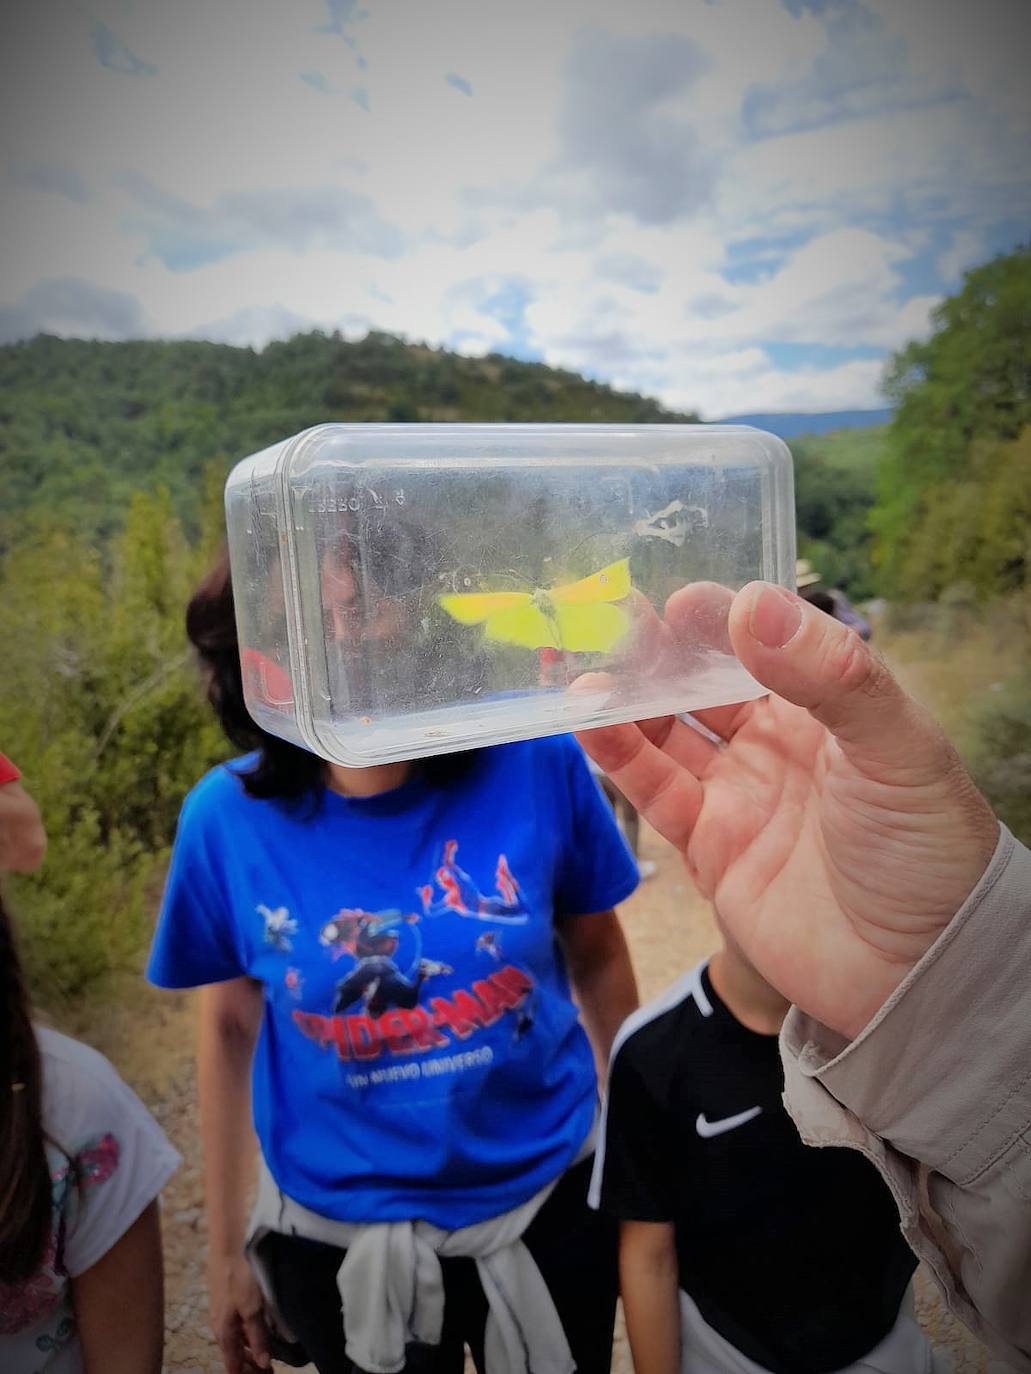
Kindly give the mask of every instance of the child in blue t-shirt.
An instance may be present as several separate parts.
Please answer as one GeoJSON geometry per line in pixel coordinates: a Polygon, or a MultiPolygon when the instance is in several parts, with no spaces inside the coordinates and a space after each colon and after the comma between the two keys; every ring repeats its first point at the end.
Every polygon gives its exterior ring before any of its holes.
{"type": "MultiPolygon", "coordinates": [[[[597,1093],[595,1059],[605,1062],[614,1030],[637,1001],[629,959],[613,908],[637,885],[636,867],[576,743],[563,736],[426,762],[351,769],[330,765],[259,730],[245,713],[227,567],[222,564],[191,602],[187,628],[210,672],[210,693],[230,737],[255,749],[200,781],[183,808],[148,974],[162,987],[202,986],[200,1092],[205,1136],[213,1314],[223,1348],[259,1355],[269,1340],[243,1250],[247,1240],[266,1309],[320,1369],[394,1367],[414,1344],[441,1374],[460,1370],[466,1344],[482,1365],[485,1347],[529,1351],[532,1366],[568,1356],[583,1374],[608,1372],[616,1289],[614,1231],[585,1206],[597,1093]],[[258,1209],[244,1227],[250,1111],[260,1146],[258,1209]]],[[[333,570],[335,594],[347,583],[344,567],[333,570]]]]}

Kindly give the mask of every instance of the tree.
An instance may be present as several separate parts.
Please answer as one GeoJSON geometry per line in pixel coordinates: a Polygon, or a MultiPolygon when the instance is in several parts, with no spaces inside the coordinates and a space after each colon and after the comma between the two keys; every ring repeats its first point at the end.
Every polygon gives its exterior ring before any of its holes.
{"type": "Polygon", "coordinates": [[[183,608],[198,560],[184,538],[167,493],[133,498],[122,534],[103,560],[79,537],[58,526],[30,535],[9,551],[0,574],[0,637],[5,646],[0,687],[0,741],[22,766],[51,836],[47,860],[40,872],[18,883],[14,898],[34,987],[48,996],[74,993],[107,969],[136,957],[184,793],[227,749],[202,697],[183,629],[183,608]]]}
{"type": "Polygon", "coordinates": [[[828,585],[838,586],[859,599],[872,594],[868,517],[875,498],[875,481],[868,455],[876,451],[867,436],[858,454],[850,435],[805,436],[791,442],[795,466],[795,493],[800,555],[810,560],[828,585]]]}
{"type": "Polygon", "coordinates": [[[976,525],[987,484],[996,489],[995,499],[1005,501],[991,475],[991,455],[1002,451],[992,441],[1015,440],[1031,421],[1031,244],[967,273],[961,292],[943,302],[934,315],[935,332],[926,342],[909,344],[890,363],[884,387],[897,406],[878,476],[878,504],[871,520],[877,536],[876,554],[883,591],[895,597],[930,599],[961,572],[971,541],[958,528],[965,507],[967,522],[976,525]],[[953,556],[944,557],[938,541],[947,527],[953,556]],[[963,502],[951,486],[966,483],[963,502]]]}

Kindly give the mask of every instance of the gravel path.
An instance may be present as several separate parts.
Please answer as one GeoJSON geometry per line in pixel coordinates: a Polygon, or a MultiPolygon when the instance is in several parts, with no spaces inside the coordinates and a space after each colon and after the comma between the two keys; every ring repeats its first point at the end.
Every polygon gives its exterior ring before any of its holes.
{"type": "MultiPolygon", "coordinates": [[[[184,1165],[163,1195],[167,1278],[167,1374],[220,1374],[222,1366],[209,1333],[204,1274],[206,1256],[197,1112],[192,1064],[193,1004],[189,994],[155,996],[137,987],[125,997],[77,1018],[70,1030],[104,1049],[150,1105],[184,1158],[184,1165]]],[[[652,998],[683,971],[715,948],[716,936],[709,909],[692,888],[674,852],[652,832],[642,832],[642,858],[653,860],[658,869],[622,910],[643,999],[652,998]]],[[[927,1280],[918,1275],[918,1315],[929,1336],[952,1356],[957,1374],[986,1374],[988,1366],[983,1347],[942,1310],[927,1280]]],[[[632,1374],[628,1348],[620,1324],[613,1361],[613,1374],[632,1374]]]]}

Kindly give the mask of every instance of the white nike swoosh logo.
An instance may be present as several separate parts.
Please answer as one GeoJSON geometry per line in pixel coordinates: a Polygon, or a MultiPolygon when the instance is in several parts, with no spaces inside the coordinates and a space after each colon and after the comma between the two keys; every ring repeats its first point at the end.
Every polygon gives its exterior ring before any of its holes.
{"type": "Polygon", "coordinates": [[[699,1136],[703,1138],[710,1138],[734,1129],[753,1119],[760,1114],[762,1109],[757,1106],[732,1116],[712,1122],[708,1121],[703,1113],[698,1115],[696,1122],[696,1129],[699,1136]]]}

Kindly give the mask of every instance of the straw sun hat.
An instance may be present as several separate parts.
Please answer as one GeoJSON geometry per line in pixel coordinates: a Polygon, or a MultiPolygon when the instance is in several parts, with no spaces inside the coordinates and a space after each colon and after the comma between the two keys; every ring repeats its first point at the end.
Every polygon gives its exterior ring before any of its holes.
{"type": "Polygon", "coordinates": [[[821,574],[813,569],[809,560],[799,558],[796,562],[796,585],[799,590],[821,581],[821,574]]]}

